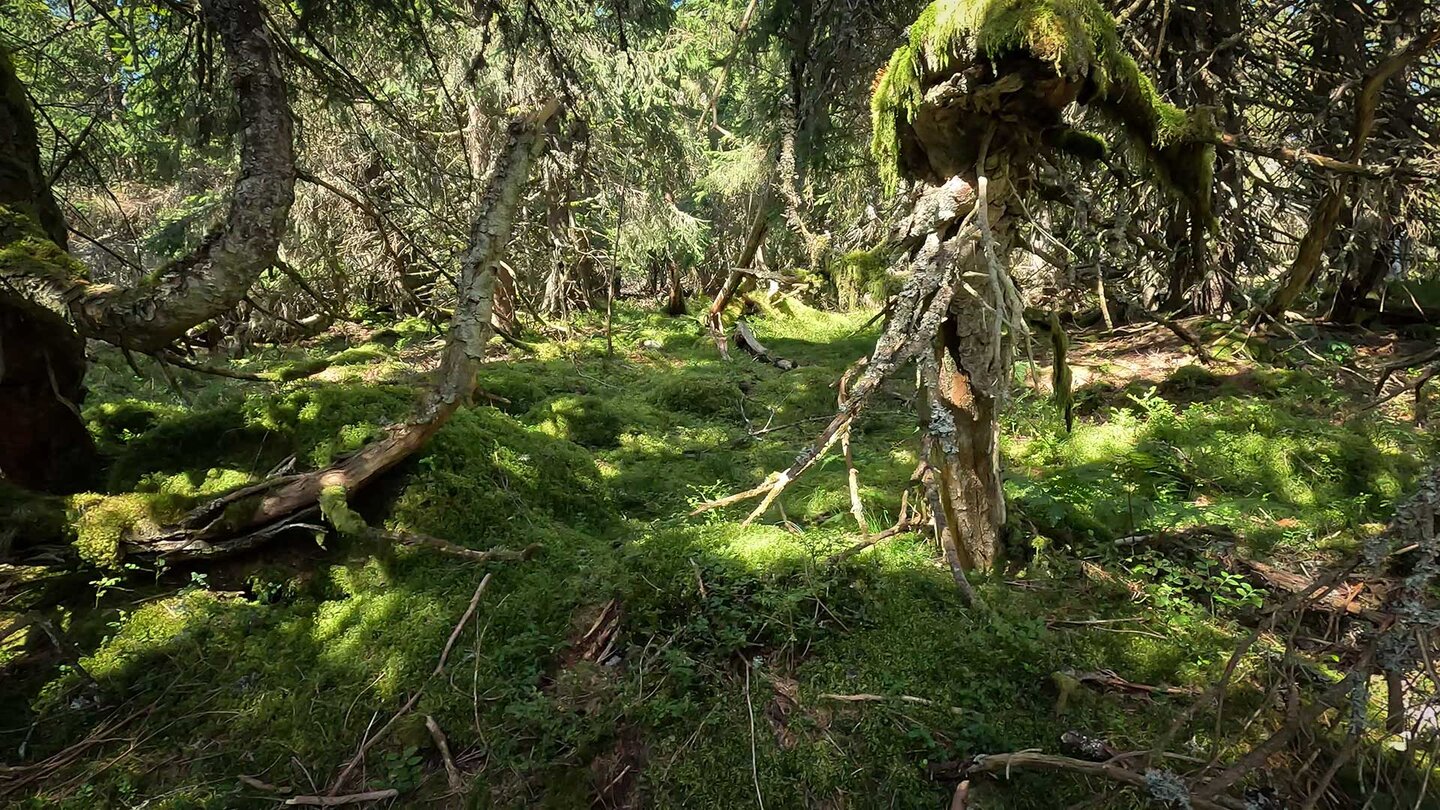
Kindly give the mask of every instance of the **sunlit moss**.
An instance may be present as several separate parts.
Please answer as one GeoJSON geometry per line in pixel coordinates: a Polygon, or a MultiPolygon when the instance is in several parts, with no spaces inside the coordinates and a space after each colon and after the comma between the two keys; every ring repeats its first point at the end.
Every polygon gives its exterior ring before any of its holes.
{"type": "Polygon", "coordinates": [[[537,407],[529,416],[543,433],[589,447],[613,447],[617,442],[623,426],[621,416],[614,411],[604,399],[596,396],[563,395],[549,400],[537,407]]]}
{"type": "Polygon", "coordinates": [[[192,501],[166,493],[132,493],[117,495],[86,493],[70,497],[71,522],[75,533],[74,547],[83,560],[98,567],[112,568],[118,566],[123,557],[122,540],[130,534],[143,535],[156,532],[164,525],[179,518],[192,501]]]}

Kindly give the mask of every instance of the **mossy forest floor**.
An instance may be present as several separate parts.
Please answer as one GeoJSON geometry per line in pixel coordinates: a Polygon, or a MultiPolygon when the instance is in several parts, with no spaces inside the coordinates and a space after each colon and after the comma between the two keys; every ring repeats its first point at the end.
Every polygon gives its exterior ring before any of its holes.
{"type": "MultiPolygon", "coordinates": [[[[398,807],[942,808],[953,786],[932,779],[930,765],[978,753],[1054,747],[1062,731],[1079,728],[1122,748],[1145,748],[1190,698],[1094,693],[1058,673],[1107,670],[1139,683],[1188,688],[1213,681],[1263,593],[1196,548],[1115,545],[1117,537],[1204,524],[1231,528],[1243,553],[1303,570],[1344,553],[1386,520],[1436,447],[1400,410],[1361,412],[1365,380],[1344,368],[1373,363],[1384,341],[1354,333],[1261,343],[1220,324],[1198,326],[1226,359],[1203,368],[1161,327],[1075,342],[1077,425],[1070,435],[1022,365],[1004,427],[1013,538],[1008,569],[975,581],[992,614],[967,611],[929,538],[903,534],[834,567],[825,558],[858,540],[839,455],[804,477],[761,522],[741,526],[746,507],[687,518],[693,503],[753,485],[808,444],[835,406],[835,379],[874,342],[868,311],[838,316],[796,306],[750,319],[762,341],[799,367],[787,372],[743,358],[723,362],[694,320],[623,307],[617,313],[612,361],[597,317],[498,357],[480,373],[481,404],[458,413],[425,450],[352,503],[374,525],[429,534],[473,549],[542,547],[526,562],[473,563],[422,549],[384,547],[323,535],[290,539],[208,569],[166,570],[114,557],[92,496],[67,503],[95,567],[58,608],[47,608],[70,654],[31,630],[0,647],[0,760],[1,799],[25,807],[272,808],[290,794],[322,794],[364,740],[420,689],[417,706],[369,752],[352,789],[398,789],[398,807]],[[494,574],[439,677],[429,676],[482,576],[494,574]],[[453,791],[425,717],[443,730],[464,790],[453,791]],[[924,698],[845,702],[827,694],[924,698]]],[[[191,403],[181,403],[157,373],[142,381],[108,351],[96,359],[86,416],[109,461],[96,491],[156,493],[147,503],[185,503],[259,479],[291,456],[305,469],[355,449],[406,409],[440,342],[424,323],[334,332],[307,348],[235,360],[235,369],[281,373],[320,357],[335,361],[319,376],[286,383],[249,383],[179,372],[191,403]]],[[[855,430],[855,456],[870,528],[889,527],[916,459],[911,384],[896,379],[855,430]]],[[[1064,775],[1019,773],[974,785],[979,808],[1060,808],[1112,787],[1064,775]]],[[[1140,807],[1140,797],[1112,792],[1095,807],[1140,807]]],[[[1208,752],[1206,733],[1185,744],[1208,752]]]]}

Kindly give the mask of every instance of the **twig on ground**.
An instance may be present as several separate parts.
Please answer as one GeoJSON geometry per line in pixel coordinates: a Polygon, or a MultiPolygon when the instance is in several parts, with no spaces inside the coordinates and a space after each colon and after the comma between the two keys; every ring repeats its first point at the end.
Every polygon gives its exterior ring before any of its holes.
{"type": "Polygon", "coordinates": [[[367,735],[356,753],[336,779],[330,791],[330,798],[338,798],[338,791],[342,789],[356,768],[360,765],[368,751],[386,735],[391,728],[416,705],[426,685],[443,671],[451,651],[458,637],[475,612],[481,597],[492,577],[492,573],[486,573],[477,586],[467,607],[446,642],[436,666],[427,679],[391,719],[372,735],[367,735]]]}
{"type": "Polygon", "coordinates": [[[951,713],[959,715],[964,713],[963,709],[953,706],[946,706],[927,699],[908,695],[896,695],[892,696],[864,693],[847,695],[826,693],[818,695],[819,699],[850,703],[873,702],[903,702],[948,709],[951,713]]]}
{"type": "Polygon", "coordinates": [[[464,790],[464,782],[456,765],[450,751],[447,738],[438,724],[432,717],[427,715],[425,719],[426,727],[440,754],[447,774],[447,780],[452,791],[459,792],[464,790]]]}
{"type": "Polygon", "coordinates": [[[296,796],[289,799],[284,804],[288,806],[315,806],[326,807],[341,806],[355,803],[381,801],[398,797],[399,793],[395,788],[346,795],[324,796],[296,796]]]}
{"type": "Polygon", "coordinates": [[[756,749],[756,738],[754,712],[750,686],[750,674],[751,666],[747,660],[746,665],[745,693],[749,718],[750,743],[751,755],[752,777],[760,810],[764,810],[764,803],[758,775],[758,765],[756,749]]]}

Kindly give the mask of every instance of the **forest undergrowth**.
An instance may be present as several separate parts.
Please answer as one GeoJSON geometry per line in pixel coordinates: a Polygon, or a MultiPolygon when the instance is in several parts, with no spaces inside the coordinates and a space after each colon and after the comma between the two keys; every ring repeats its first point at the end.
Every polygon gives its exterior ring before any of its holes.
{"type": "MultiPolygon", "coordinates": [[[[1042,383],[1049,371],[1020,363],[1003,429],[1009,508],[1007,566],[973,581],[988,610],[966,609],[932,539],[903,533],[834,565],[828,558],[860,540],[839,453],[797,482],[759,522],[742,525],[746,508],[688,516],[694,504],[748,487],[791,461],[836,409],[836,379],[875,342],[868,312],[829,314],[794,304],[749,318],[764,345],[798,366],[786,372],[741,356],[723,361],[697,321],[621,305],[608,358],[603,319],[592,315],[516,346],[495,342],[474,406],[458,412],[426,448],[349,503],[374,527],[430,535],[473,550],[538,548],[528,559],[478,562],[317,529],[205,568],[158,567],[118,556],[119,533],[288,468],[313,469],[355,450],[406,411],[441,342],[429,323],[344,325],[301,347],[250,354],[229,368],[272,379],[243,382],[175,369],[185,402],[144,359],[140,378],[114,349],[97,349],[85,418],[107,461],[87,495],[50,499],[4,493],[10,532],[66,532],[91,566],[52,615],[63,644],[35,645],[18,633],[0,651],[4,760],[31,763],[0,783],[0,799],[26,807],[271,807],[293,795],[321,795],[375,732],[398,717],[359,759],[357,789],[386,792],[383,807],[937,808],[950,800],[947,764],[974,754],[1056,747],[1074,729],[1123,749],[1145,749],[1218,674],[1271,591],[1227,561],[1240,556],[1296,571],[1316,571],[1379,531],[1437,447],[1400,400],[1367,411],[1366,371],[1400,348],[1393,340],[1354,330],[1261,340],[1220,323],[1194,323],[1218,359],[1203,366],[1161,325],[1074,338],[1076,425],[1068,434],[1042,383]]],[[[868,531],[892,526],[915,463],[914,381],[900,374],[853,429],[853,452],[868,531]]],[[[1019,772],[974,784],[976,808],[1057,808],[1098,794],[1104,807],[1143,807],[1143,798],[1069,774],[1019,772]]],[[[1209,739],[1203,723],[1176,751],[1202,758],[1264,737],[1260,726],[1209,739]]],[[[1261,698],[1240,673],[1226,700],[1243,712],[1261,698]]]]}

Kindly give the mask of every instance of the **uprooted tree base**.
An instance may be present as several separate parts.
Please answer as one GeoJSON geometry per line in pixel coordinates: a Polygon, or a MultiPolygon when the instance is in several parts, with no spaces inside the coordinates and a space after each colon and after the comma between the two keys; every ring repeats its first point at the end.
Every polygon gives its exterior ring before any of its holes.
{"type": "MultiPolygon", "coordinates": [[[[1154,88],[1120,47],[1113,19],[1094,0],[1034,0],[1008,5],[969,0],[936,0],[922,14],[875,84],[873,151],[890,186],[912,178],[911,211],[892,237],[904,250],[905,285],[886,305],[887,322],[866,366],[828,427],[791,465],[750,490],[700,505],[700,511],[760,498],[747,521],[761,516],[784,490],[843,438],[882,382],[913,360],[919,367],[918,415],[922,431],[923,486],[936,535],[959,582],[966,568],[992,568],[1000,552],[1005,514],[1000,468],[997,412],[1005,403],[1014,348],[1027,338],[1023,302],[1005,263],[1015,244],[1015,226],[1038,156],[1052,148],[1094,157],[1097,138],[1069,129],[1061,113],[1080,100],[1114,118],[1147,155],[1161,182],[1180,193],[1196,218],[1209,218],[1209,152],[1204,116],[1190,116],[1158,100],[1154,88]]],[[[723,354],[718,316],[746,273],[737,267],[712,306],[710,328],[723,354]]]]}

